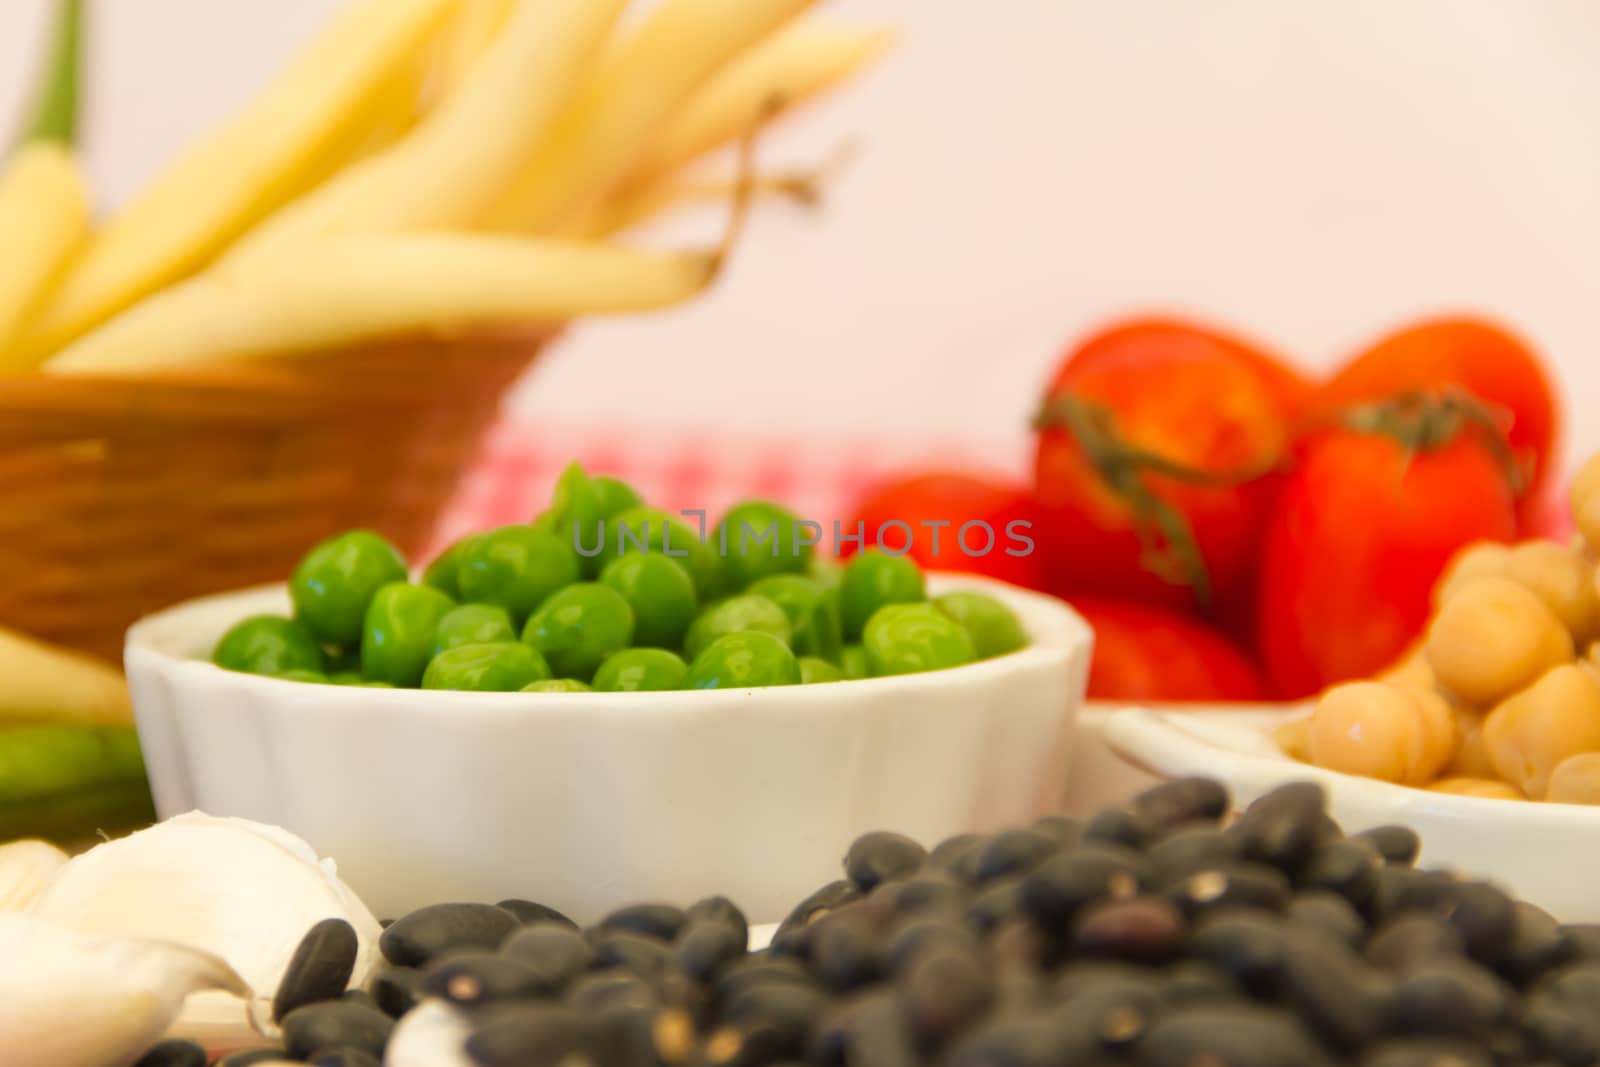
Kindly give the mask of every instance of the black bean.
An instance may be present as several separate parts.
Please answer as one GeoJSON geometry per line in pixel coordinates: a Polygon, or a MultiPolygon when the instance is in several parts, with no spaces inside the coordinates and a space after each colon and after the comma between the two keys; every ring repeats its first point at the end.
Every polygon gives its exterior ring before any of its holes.
{"type": "Polygon", "coordinates": [[[1158,962],[1173,956],[1184,942],[1187,932],[1184,918],[1172,904],[1159,898],[1145,897],[1091,905],[1079,912],[1074,921],[1071,936],[1072,947],[1079,953],[1139,962],[1158,962]]]}
{"type": "Polygon", "coordinates": [[[1232,861],[1239,856],[1241,839],[1214,826],[1183,826],[1155,842],[1145,852],[1151,872],[1152,885],[1157,888],[1164,888],[1184,880],[1196,873],[1232,861]]]}
{"type": "Polygon", "coordinates": [[[980,1018],[989,1005],[993,992],[991,977],[974,951],[941,946],[919,954],[906,972],[899,994],[902,1011],[914,1039],[928,1049],[947,1043],[980,1018]]]}
{"type": "Polygon", "coordinates": [[[1385,1041],[1368,1048],[1360,1060],[1360,1067],[1494,1067],[1495,1060],[1484,1048],[1470,1043],[1429,1038],[1399,1038],[1385,1041]]]}
{"type": "Polygon", "coordinates": [[[809,957],[813,971],[826,987],[837,993],[847,992],[875,979],[879,972],[879,952],[876,929],[862,916],[841,910],[820,920],[812,928],[809,957]]]}
{"type": "Polygon", "coordinates": [[[540,979],[540,993],[551,994],[559,993],[581,974],[595,965],[598,955],[595,948],[577,929],[556,921],[537,921],[517,929],[500,946],[500,953],[524,965],[540,979]]]}
{"type": "Polygon", "coordinates": [[[599,925],[602,930],[620,930],[665,941],[674,940],[686,921],[685,911],[672,905],[657,903],[646,903],[617,909],[604,918],[599,925]]]}
{"type": "Polygon", "coordinates": [[[1265,992],[1275,988],[1283,969],[1288,940],[1284,922],[1276,917],[1250,912],[1221,912],[1201,920],[1189,939],[1189,954],[1219,967],[1249,992],[1265,992]]]}
{"type": "Polygon", "coordinates": [[[563,913],[549,906],[525,900],[512,898],[500,902],[497,906],[513,915],[523,924],[529,924],[537,922],[555,922],[577,930],[578,924],[563,913]]]}
{"type": "Polygon", "coordinates": [[[883,968],[886,973],[901,974],[922,954],[934,948],[945,948],[976,953],[979,943],[973,932],[959,917],[939,914],[916,914],[891,928],[884,943],[883,956],[883,968]]]}
{"type": "Polygon", "coordinates": [[[969,894],[967,887],[949,875],[930,869],[903,881],[881,885],[874,891],[874,895],[883,894],[889,898],[891,910],[900,915],[905,915],[927,911],[959,911],[964,907],[969,894]]]}
{"type": "Polygon", "coordinates": [[[1355,839],[1372,844],[1386,863],[1391,866],[1410,867],[1414,865],[1420,852],[1420,838],[1415,831],[1408,827],[1397,825],[1378,826],[1351,836],[1355,839]]]}
{"type": "Polygon", "coordinates": [[[383,1012],[356,1004],[332,1001],[311,1004],[299,1008],[285,1016],[281,1024],[284,1044],[293,1059],[305,1059],[321,1049],[348,1047],[360,1049],[381,1057],[396,1022],[383,1012]]]}
{"type": "Polygon", "coordinates": [[[1241,852],[1244,858],[1270,864],[1286,872],[1295,870],[1327,832],[1324,807],[1325,795],[1321,787],[1310,782],[1297,782],[1277,788],[1249,805],[1229,830],[1241,839],[1241,852]]]}
{"type": "Polygon", "coordinates": [[[1465,955],[1465,944],[1461,933],[1441,917],[1430,913],[1409,913],[1400,915],[1379,927],[1365,945],[1365,955],[1370,962],[1393,973],[1403,973],[1417,966],[1438,960],[1449,960],[1465,955]]]}
{"type": "Polygon", "coordinates": [[[1561,968],[1545,976],[1538,984],[1537,991],[1551,996],[1562,1002],[1584,1011],[1600,1015],[1600,965],[1588,962],[1582,962],[1561,968]]]}
{"type": "Polygon", "coordinates": [[[1131,803],[1132,809],[1158,828],[1169,829],[1191,822],[1217,822],[1228,810],[1231,802],[1225,787],[1213,780],[1201,778],[1183,778],[1161,783],[1137,795],[1131,803]]]}
{"type": "Polygon", "coordinates": [[[388,966],[378,971],[370,981],[369,985],[376,1007],[391,1018],[398,1019],[413,1009],[422,998],[420,973],[416,968],[388,966]]]}
{"type": "Polygon", "coordinates": [[[1326,1067],[1331,1060],[1311,1035],[1291,1014],[1277,1009],[1247,1005],[1196,1005],[1176,1008],[1156,1021],[1137,1048],[1138,1067],[1196,1067],[1214,1064],[1224,1067],[1326,1067]]]}
{"type": "Polygon", "coordinates": [[[1440,915],[1461,933],[1467,953],[1476,959],[1492,966],[1501,963],[1509,953],[1516,926],[1516,914],[1509,897],[1498,889],[1485,883],[1420,877],[1413,879],[1402,891],[1398,906],[1403,910],[1421,910],[1440,915]]]}
{"type": "Polygon", "coordinates": [[[590,939],[595,952],[595,962],[590,966],[598,968],[620,967],[630,970],[644,978],[652,978],[662,972],[672,962],[672,946],[658,939],[624,930],[607,930],[590,939]]]}
{"type": "Polygon", "coordinates": [[[815,1062],[853,1067],[870,1064],[874,1067],[918,1067],[921,1061],[897,998],[891,990],[876,990],[849,1004],[848,1008],[826,1026],[814,1033],[809,1044],[815,1062]]]}
{"type": "Polygon", "coordinates": [[[170,1039],[158,1043],[150,1048],[132,1067],[206,1067],[208,1060],[206,1050],[197,1043],[184,1039],[170,1039]]]}
{"type": "Polygon", "coordinates": [[[791,957],[752,955],[737,961],[725,969],[716,982],[716,993],[723,998],[729,998],[748,986],[777,982],[789,982],[811,986],[818,985],[816,979],[804,965],[791,957]]]}
{"type": "Polygon", "coordinates": [[[985,1023],[957,1042],[946,1062],[949,1067],[1056,1067],[1065,1062],[1066,1043],[1061,1029],[1044,1019],[1014,1018],[985,1023]]]}
{"type": "Polygon", "coordinates": [[[883,831],[876,831],[861,836],[852,843],[843,860],[846,877],[863,893],[869,892],[879,884],[908,877],[922,867],[929,856],[923,846],[905,835],[883,831]]]}
{"type": "Polygon", "coordinates": [[[1515,901],[1514,906],[1514,922],[1512,938],[1500,970],[1503,975],[1519,985],[1532,984],[1542,973],[1568,962],[1570,945],[1557,922],[1548,912],[1524,901],[1515,901]]]}
{"type": "Polygon", "coordinates": [[[1119,845],[1141,850],[1157,836],[1158,827],[1138,813],[1126,808],[1105,808],[1090,818],[1084,826],[1081,839],[1084,844],[1093,843],[1119,845]]]}
{"type": "Polygon", "coordinates": [[[1559,931],[1566,947],[1564,955],[1571,961],[1584,960],[1600,962],[1600,924],[1564,924],[1559,931]]]}
{"type": "Polygon", "coordinates": [[[1307,890],[1325,890],[1339,894],[1360,910],[1369,905],[1377,887],[1376,871],[1382,864],[1382,858],[1370,844],[1345,839],[1324,842],[1317,845],[1299,871],[1296,881],[1298,887],[1307,890]]]}
{"type": "Polygon", "coordinates": [[[374,1008],[378,1007],[376,1000],[372,993],[361,989],[348,989],[342,995],[340,999],[349,1003],[355,1003],[374,1008]]]}
{"type": "Polygon", "coordinates": [[[552,1067],[582,1056],[588,1048],[590,1031],[578,1013],[566,1007],[536,1003],[509,1003],[491,1007],[480,1016],[465,1044],[465,1053],[481,1067],[552,1067]]]}
{"type": "Polygon", "coordinates": [[[674,959],[679,970],[697,981],[710,982],[726,966],[746,954],[746,943],[734,926],[717,919],[696,919],[681,933],[674,947],[674,959]]]}
{"type": "Polygon", "coordinates": [[[407,966],[419,966],[428,962],[441,952],[454,948],[473,948],[496,949],[509,933],[519,925],[519,920],[508,911],[491,905],[467,903],[450,903],[424,907],[401,918],[383,932],[379,944],[382,953],[391,963],[407,966]]]}
{"type": "Polygon", "coordinates": [[[215,1067],[253,1067],[257,1064],[287,1060],[288,1056],[286,1050],[279,1048],[258,1048],[233,1053],[216,1062],[215,1067]]]}
{"type": "Polygon", "coordinates": [[[765,1063],[786,1057],[801,1055],[813,1025],[827,1004],[826,994],[812,987],[791,983],[770,983],[747,987],[728,999],[724,1016],[724,1024],[738,1040],[741,1050],[741,1062],[765,1063]]]}
{"type": "Polygon", "coordinates": [[[1364,919],[1344,897],[1327,891],[1313,890],[1296,894],[1289,904],[1286,917],[1296,926],[1315,932],[1353,948],[1360,948],[1366,940],[1368,928],[1364,919]]]}
{"type": "Polygon", "coordinates": [[[1198,871],[1168,889],[1167,894],[1184,913],[1193,917],[1228,910],[1247,908],[1277,913],[1285,910],[1291,899],[1290,885],[1285,875],[1275,868],[1263,864],[1231,861],[1198,871]]]}
{"type": "Polygon", "coordinates": [[[1149,867],[1138,853],[1126,848],[1102,845],[1086,846],[1052,855],[1022,879],[1022,909],[1046,931],[1064,931],[1076,912],[1088,903],[1104,898],[1127,899],[1149,884],[1149,867]]]}
{"type": "Polygon", "coordinates": [[[1521,1031],[1533,1053],[1573,1067],[1591,1067],[1600,1060],[1600,1019],[1579,1007],[1550,996],[1537,993],[1529,997],[1522,1010],[1521,1031]]]}
{"type": "Polygon", "coordinates": [[[288,1012],[307,1004],[339,998],[348,986],[354,971],[359,945],[354,927],[344,919],[330,918],[314,924],[300,942],[290,960],[273,1002],[272,1018],[279,1022],[288,1012]]]}
{"type": "Polygon", "coordinates": [[[462,1007],[474,1007],[506,1000],[538,996],[548,992],[539,974],[510,956],[480,952],[473,954],[440,958],[421,970],[421,989],[424,995],[443,999],[462,1007]]]}
{"type": "Polygon", "coordinates": [[[780,925],[772,940],[772,949],[779,954],[804,955],[806,950],[804,932],[811,923],[822,915],[860,899],[863,893],[852,881],[840,880],[828,884],[817,890],[795,907],[780,925]]]}
{"type": "Polygon", "coordinates": [[[564,1002],[570,1009],[586,1017],[621,1004],[655,1004],[658,999],[655,987],[648,981],[634,973],[622,968],[612,968],[589,973],[577,979],[565,993],[564,1002]]]}
{"type": "Polygon", "coordinates": [[[1349,1053],[1366,1045],[1381,1033],[1385,1023],[1385,1009],[1391,984],[1345,946],[1324,940],[1290,940],[1285,954],[1282,987],[1285,1000],[1296,1009],[1301,1018],[1328,1044],[1349,1053]]]}
{"type": "Polygon", "coordinates": [[[1222,1000],[1236,996],[1240,991],[1237,984],[1230,975],[1215,965],[1199,960],[1185,959],[1171,966],[1166,972],[1165,999],[1172,1004],[1182,1004],[1222,1000]]]}
{"type": "Polygon", "coordinates": [[[978,849],[984,839],[976,833],[960,833],[942,841],[929,853],[928,864],[933,868],[953,872],[963,856],[978,849]]]}
{"type": "Polygon", "coordinates": [[[1083,831],[1083,824],[1075,819],[1061,815],[1050,814],[1039,817],[1032,825],[1032,829],[1049,837],[1062,847],[1072,847],[1080,843],[1083,831]]]}
{"type": "Polygon", "coordinates": [[[1512,995],[1500,980],[1484,969],[1465,959],[1425,963],[1410,970],[1393,988],[1387,997],[1385,1010],[1388,1026],[1397,1035],[1431,1034],[1480,1041],[1486,1039],[1509,1013],[1512,995]]]}
{"type": "Polygon", "coordinates": [[[690,906],[685,912],[686,918],[691,925],[694,921],[709,920],[721,922],[736,930],[741,947],[747,947],[749,940],[749,922],[743,911],[728,898],[721,896],[714,896],[702,900],[690,906]]]}
{"type": "Polygon", "coordinates": [[[1003,1014],[1010,1014],[1016,1009],[1032,1007],[1040,1001],[1046,985],[1042,968],[1048,948],[1043,934],[1031,922],[1021,918],[1012,918],[1004,921],[994,929],[986,944],[990,970],[995,982],[996,999],[1003,1014]]]}
{"type": "Polygon", "coordinates": [[[1111,964],[1075,964],[1068,967],[1054,989],[1059,999],[1051,1013],[1051,1019],[1066,1039],[1069,1062],[1133,1045],[1144,1034],[1150,1022],[1164,1007],[1166,987],[1158,972],[1144,968],[1111,964]]]}
{"type": "Polygon", "coordinates": [[[310,1059],[311,1067],[382,1067],[381,1060],[369,1052],[355,1048],[337,1048],[319,1052],[310,1059]]]}
{"type": "Polygon", "coordinates": [[[1060,845],[1050,836],[1032,829],[1015,829],[996,834],[985,843],[977,856],[975,874],[977,882],[984,884],[1014,875],[1024,874],[1046,858],[1060,851],[1060,845]]]}
{"type": "Polygon", "coordinates": [[[966,920],[980,932],[988,932],[1021,913],[1024,893],[1022,878],[1013,877],[996,881],[983,887],[972,899],[965,913],[966,920]]]}

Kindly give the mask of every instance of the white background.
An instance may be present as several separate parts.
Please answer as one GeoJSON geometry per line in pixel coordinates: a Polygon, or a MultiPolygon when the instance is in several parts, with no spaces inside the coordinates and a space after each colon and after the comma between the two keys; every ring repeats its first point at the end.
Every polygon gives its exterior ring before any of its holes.
{"type": "MultiPolygon", "coordinates": [[[[773,160],[821,158],[844,136],[860,137],[866,150],[816,218],[777,208],[763,215],[732,274],[712,297],[685,311],[585,327],[534,373],[517,404],[538,413],[822,431],[871,426],[890,432],[1002,435],[1018,428],[1061,346],[1113,313],[1149,308],[1185,310],[1236,326],[1320,368],[1412,314],[1466,306],[1504,317],[1542,346],[1565,382],[1577,456],[1600,447],[1600,427],[1583,408],[1600,397],[1600,316],[1600,2],[1565,0],[836,0],[834,12],[899,21],[905,39],[891,63],[770,147],[773,160]]],[[[337,0],[98,0],[90,140],[92,169],[108,204],[123,198],[179,146],[256,89],[337,0]]],[[[43,22],[43,0],[0,0],[0,119],[15,112],[43,22]]]]}

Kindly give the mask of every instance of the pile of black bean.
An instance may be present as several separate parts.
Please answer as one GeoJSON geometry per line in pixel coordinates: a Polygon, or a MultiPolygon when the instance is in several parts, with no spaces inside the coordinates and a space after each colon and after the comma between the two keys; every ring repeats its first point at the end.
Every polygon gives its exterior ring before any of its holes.
{"type": "MultiPolygon", "coordinates": [[[[276,1003],[286,1046],[272,1055],[329,1067],[371,1067],[379,1062],[394,1021],[429,996],[455,1003],[471,1021],[467,1060],[486,1067],[742,1067],[811,1064],[827,1067],[1583,1067],[1600,1064],[1600,927],[1566,926],[1489,884],[1413,868],[1420,842],[1398,826],[1347,836],[1328,816],[1318,787],[1294,784],[1261,798],[1228,824],[1229,797],[1215,781],[1171,781],[1083,822],[1055,816],[995,835],[954,837],[929,851],[897,833],[869,833],[849,847],[843,879],[823,887],[793,910],[765,951],[747,952],[747,920],[729,900],[623,908],[588,930],[526,901],[427,907],[387,926],[380,945],[388,963],[365,992],[343,993],[355,949],[347,928],[324,923],[303,944],[276,1003]]],[[[187,1063],[147,1057],[145,1067],[187,1063]]]]}

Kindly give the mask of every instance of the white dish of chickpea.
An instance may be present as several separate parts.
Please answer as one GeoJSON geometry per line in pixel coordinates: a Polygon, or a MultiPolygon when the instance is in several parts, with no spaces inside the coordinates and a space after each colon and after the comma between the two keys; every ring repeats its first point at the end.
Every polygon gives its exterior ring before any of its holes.
{"type": "Polygon", "coordinates": [[[1258,717],[1249,725],[1232,716],[1126,709],[1110,714],[1102,730],[1107,745],[1124,759],[1162,777],[1209,776],[1227,783],[1239,807],[1290,781],[1316,780],[1326,790],[1332,815],[1347,831],[1355,832],[1386,824],[1404,824],[1419,832],[1424,846],[1419,863],[1493,881],[1567,922],[1600,922],[1600,807],[1559,803],[1534,803],[1421,789],[1335,771],[1294,760],[1274,738],[1280,726],[1303,718],[1311,705],[1290,705],[1275,717],[1258,717]]]}

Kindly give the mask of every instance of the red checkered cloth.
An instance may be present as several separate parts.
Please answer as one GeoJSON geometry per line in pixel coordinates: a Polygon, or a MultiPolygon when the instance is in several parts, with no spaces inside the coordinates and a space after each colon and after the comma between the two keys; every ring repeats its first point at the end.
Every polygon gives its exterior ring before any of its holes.
{"type": "Polygon", "coordinates": [[[705,508],[711,522],[732,504],[749,496],[775,500],[831,532],[833,521],[847,522],[855,505],[878,484],[914,469],[947,468],[1018,478],[1025,478],[1031,463],[1031,446],[1027,438],[922,440],[867,436],[768,435],[674,427],[539,420],[506,420],[494,428],[483,457],[465,479],[438,530],[433,552],[465,533],[532,518],[546,507],[561,470],[576,459],[590,474],[615,476],[628,482],[651,504],[673,512],[705,508]]]}

